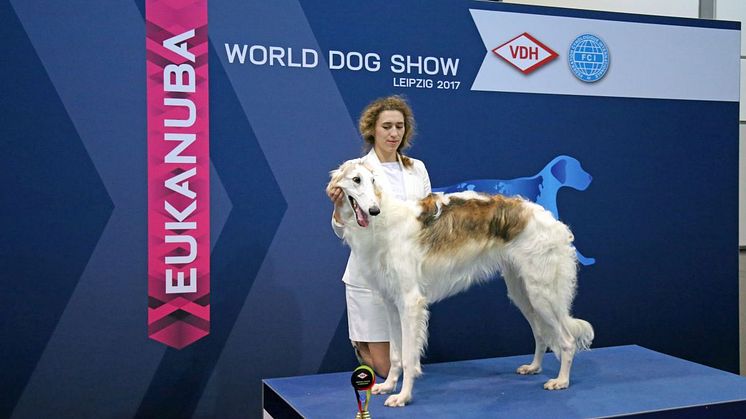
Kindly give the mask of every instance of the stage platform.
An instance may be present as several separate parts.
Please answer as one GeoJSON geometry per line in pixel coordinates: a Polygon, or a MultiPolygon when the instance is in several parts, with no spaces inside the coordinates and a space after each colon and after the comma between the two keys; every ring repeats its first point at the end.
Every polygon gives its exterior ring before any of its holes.
{"type": "MultiPolygon", "coordinates": [[[[533,376],[521,376],[514,372],[517,366],[530,362],[531,355],[423,365],[424,375],[416,381],[413,402],[404,408],[390,408],[383,405],[386,395],[373,396],[369,409],[373,418],[543,418],[581,418],[641,415],[648,417],[746,417],[746,378],[632,345],[596,349],[581,353],[575,358],[570,389],[549,392],[542,388],[543,382],[557,375],[559,363],[552,354],[547,354],[543,372],[533,376]]],[[[357,409],[354,392],[350,383],[351,372],[263,380],[263,396],[264,410],[276,419],[292,417],[317,418],[354,418],[357,409]]]]}

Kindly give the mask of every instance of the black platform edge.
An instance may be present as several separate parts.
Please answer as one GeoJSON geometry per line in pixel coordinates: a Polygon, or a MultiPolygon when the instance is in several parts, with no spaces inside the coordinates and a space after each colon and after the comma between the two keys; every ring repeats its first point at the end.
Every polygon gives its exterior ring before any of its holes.
{"type": "Polygon", "coordinates": [[[304,418],[297,411],[290,406],[291,405],[269,386],[265,382],[262,385],[262,391],[263,409],[274,419],[293,419],[304,418]]]}
{"type": "Polygon", "coordinates": [[[690,406],[657,411],[624,414],[613,416],[609,416],[604,418],[621,417],[625,417],[667,419],[699,419],[704,418],[708,419],[715,418],[731,418],[746,417],[746,400],[709,404],[690,406]]]}

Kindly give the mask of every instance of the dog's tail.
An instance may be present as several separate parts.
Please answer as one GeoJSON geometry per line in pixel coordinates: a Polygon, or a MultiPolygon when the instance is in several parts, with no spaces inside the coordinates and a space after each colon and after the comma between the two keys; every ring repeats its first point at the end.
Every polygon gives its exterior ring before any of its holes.
{"type": "Polygon", "coordinates": [[[567,323],[567,326],[570,332],[575,339],[576,343],[576,350],[580,351],[583,350],[589,350],[594,337],[594,331],[590,323],[584,320],[571,317],[567,323]]]}

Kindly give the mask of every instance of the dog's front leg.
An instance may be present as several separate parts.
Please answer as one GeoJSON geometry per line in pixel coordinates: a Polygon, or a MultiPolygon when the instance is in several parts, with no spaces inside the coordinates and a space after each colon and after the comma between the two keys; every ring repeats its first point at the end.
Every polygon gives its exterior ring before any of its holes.
{"type": "Polygon", "coordinates": [[[380,384],[375,384],[372,390],[372,394],[385,394],[393,392],[395,389],[402,370],[401,355],[401,323],[396,305],[388,301],[386,303],[389,323],[390,365],[389,373],[384,382],[380,384]]]}
{"type": "Polygon", "coordinates": [[[425,298],[420,294],[418,290],[408,292],[398,306],[401,328],[401,358],[404,376],[400,393],[390,396],[384,404],[391,407],[401,407],[411,401],[414,380],[421,374],[420,357],[427,334],[427,306],[425,298]]]}

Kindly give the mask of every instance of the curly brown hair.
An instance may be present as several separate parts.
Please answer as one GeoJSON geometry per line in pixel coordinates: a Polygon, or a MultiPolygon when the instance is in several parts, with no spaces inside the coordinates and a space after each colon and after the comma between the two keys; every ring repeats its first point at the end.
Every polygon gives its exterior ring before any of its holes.
{"type": "Polygon", "coordinates": [[[400,111],[404,117],[405,125],[405,131],[401,142],[397,150],[401,158],[404,165],[408,167],[412,165],[410,159],[403,155],[403,151],[410,147],[415,133],[416,127],[414,116],[411,108],[404,97],[399,95],[394,95],[386,97],[379,98],[368,104],[362,112],[359,121],[359,130],[364,142],[364,147],[365,151],[369,151],[374,145],[375,141],[375,128],[379,115],[384,111],[400,111]]]}

